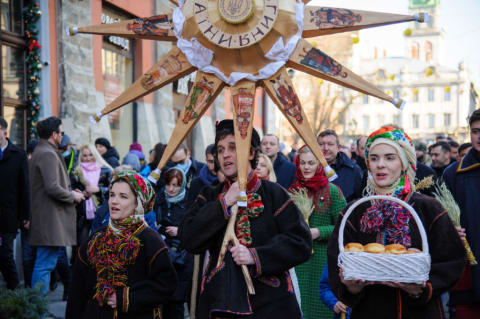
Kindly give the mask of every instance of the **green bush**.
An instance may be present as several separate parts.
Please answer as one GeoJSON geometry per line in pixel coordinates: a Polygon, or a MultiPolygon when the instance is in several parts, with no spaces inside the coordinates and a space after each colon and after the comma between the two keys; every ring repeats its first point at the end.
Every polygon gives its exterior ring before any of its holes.
{"type": "Polygon", "coordinates": [[[39,289],[27,288],[21,288],[13,290],[9,290],[5,288],[0,288],[0,319],[39,319],[44,317],[47,313],[47,303],[45,298],[39,289]]]}

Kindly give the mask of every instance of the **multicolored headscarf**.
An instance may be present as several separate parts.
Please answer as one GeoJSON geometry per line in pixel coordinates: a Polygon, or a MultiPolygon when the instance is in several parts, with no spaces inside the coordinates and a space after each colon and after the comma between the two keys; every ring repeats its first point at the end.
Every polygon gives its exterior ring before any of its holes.
{"type": "Polygon", "coordinates": [[[409,136],[400,129],[391,126],[387,126],[375,131],[371,133],[366,142],[365,157],[367,160],[367,165],[369,168],[369,154],[371,149],[378,144],[386,144],[395,148],[401,160],[403,170],[399,179],[391,185],[385,188],[382,188],[375,184],[373,179],[370,175],[367,182],[367,193],[372,194],[386,194],[403,199],[405,200],[415,189],[416,159],[416,155],[414,146],[409,136]]]}
{"type": "Polygon", "coordinates": [[[137,207],[135,210],[135,215],[143,215],[149,212],[153,209],[155,194],[154,190],[150,183],[143,177],[135,171],[127,170],[128,171],[123,171],[113,175],[110,184],[110,188],[116,182],[120,180],[125,182],[128,184],[135,195],[137,200],[137,207]]]}
{"type": "MultiPolygon", "coordinates": [[[[411,194],[415,191],[416,157],[415,149],[409,136],[400,129],[390,126],[386,126],[372,133],[368,138],[366,143],[365,156],[367,160],[367,165],[370,171],[369,158],[370,150],[377,145],[382,144],[386,144],[395,148],[402,162],[402,172],[398,180],[387,187],[381,187],[376,184],[372,176],[369,176],[367,183],[366,191],[368,195],[374,195],[378,194],[389,195],[407,201],[411,194]]],[[[389,201],[376,202],[365,212],[360,221],[361,231],[368,233],[377,233],[377,241],[383,244],[397,243],[409,247],[411,243],[409,224],[411,216],[407,210],[398,204],[389,201]]]]}

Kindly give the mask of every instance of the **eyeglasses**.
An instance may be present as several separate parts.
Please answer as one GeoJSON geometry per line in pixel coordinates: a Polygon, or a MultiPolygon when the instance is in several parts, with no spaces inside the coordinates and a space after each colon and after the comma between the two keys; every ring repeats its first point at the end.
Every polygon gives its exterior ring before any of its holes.
{"type": "Polygon", "coordinates": [[[56,131],[56,133],[61,135],[63,137],[65,133],[64,131],[60,132],[56,131]]]}

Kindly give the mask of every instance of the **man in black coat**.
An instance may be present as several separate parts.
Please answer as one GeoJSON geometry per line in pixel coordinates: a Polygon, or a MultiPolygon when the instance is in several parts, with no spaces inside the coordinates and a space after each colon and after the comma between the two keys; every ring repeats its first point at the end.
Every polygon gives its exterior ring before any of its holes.
{"type": "Polygon", "coordinates": [[[29,225],[30,211],[30,191],[27,159],[25,151],[13,145],[7,137],[7,133],[8,124],[3,117],[0,117],[0,179],[2,182],[0,184],[0,270],[7,284],[7,289],[13,289],[17,287],[19,282],[13,252],[13,243],[19,228],[28,229],[29,225]]]}
{"type": "Polygon", "coordinates": [[[257,132],[253,130],[248,166],[249,174],[247,185],[247,208],[238,211],[236,229],[239,244],[229,249],[225,256],[223,263],[216,267],[222,241],[229,218],[240,194],[237,177],[236,147],[232,120],[224,120],[216,126],[216,159],[226,178],[225,182],[213,187],[204,187],[201,193],[196,199],[179,227],[179,237],[186,250],[195,254],[203,253],[208,250],[211,256],[201,285],[201,290],[196,317],[202,319],[217,317],[263,319],[283,318],[300,319],[301,313],[293,289],[289,269],[308,260],[312,250],[312,241],[310,232],[296,205],[292,201],[285,190],[277,184],[259,179],[254,171],[258,156],[260,140],[257,132]],[[251,275],[256,295],[248,294],[246,285],[239,265],[246,265],[251,275]]]}
{"type": "Polygon", "coordinates": [[[103,138],[97,138],[95,141],[95,145],[97,150],[100,154],[111,167],[114,168],[118,167],[121,163],[119,161],[120,157],[117,150],[116,150],[114,146],[113,148],[108,140],[108,139],[101,137],[103,138]]]}
{"type": "Polygon", "coordinates": [[[347,202],[362,197],[363,185],[365,183],[363,179],[363,173],[360,167],[350,159],[342,152],[339,152],[339,138],[335,131],[329,129],[320,133],[317,140],[324,156],[329,165],[334,169],[338,177],[331,182],[335,184],[340,188],[347,202]]]}
{"type": "Polygon", "coordinates": [[[280,145],[279,140],[277,136],[272,134],[265,134],[261,142],[261,150],[263,154],[267,155],[270,159],[273,165],[274,171],[277,179],[277,183],[286,189],[288,189],[295,179],[296,167],[293,163],[288,160],[280,151],[280,145]]]}
{"type": "MultiPolygon", "coordinates": [[[[461,210],[461,226],[465,228],[466,236],[475,257],[479,260],[480,256],[480,234],[479,230],[480,226],[480,152],[480,110],[476,110],[470,115],[469,119],[470,135],[472,147],[462,159],[450,165],[444,172],[443,178],[447,186],[452,193],[461,210]]],[[[457,308],[457,318],[460,318],[459,313],[464,313],[468,311],[478,314],[480,311],[480,269],[476,266],[471,267],[467,264],[462,278],[452,294],[451,299],[457,308]]]]}

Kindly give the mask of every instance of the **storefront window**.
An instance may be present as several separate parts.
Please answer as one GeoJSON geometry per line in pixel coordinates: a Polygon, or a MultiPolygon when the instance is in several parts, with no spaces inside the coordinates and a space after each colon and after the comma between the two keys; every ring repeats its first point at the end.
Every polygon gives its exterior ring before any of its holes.
{"type": "Polygon", "coordinates": [[[8,137],[12,143],[18,146],[23,148],[25,147],[25,143],[24,139],[25,135],[25,112],[24,108],[18,107],[5,106],[3,110],[3,116],[8,124],[8,137]]]}
{"type": "MultiPolygon", "coordinates": [[[[104,38],[102,52],[102,71],[104,83],[104,89],[105,101],[107,105],[113,101],[133,83],[133,45],[132,41],[122,38],[109,36],[104,38]]],[[[108,116],[112,137],[112,143],[117,149],[122,157],[128,152],[128,147],[133,141],[133,109],[132,102],[111,113],[108,116]]],[[[131,18],[123,15],[108,7],[104,7],[102,15],[102,22],[110,23],[131,18]]]]}
{"type": "Polygon", "coordinates": [[[26,46],[23,31],[23,19],[22,14],[23,4],[23,0],[0,0],[0,114],[8,123],[8,137],[12,142],[20,147],[25,147],[26,143],[26,106],[25,102],[26,86],[26,69],[25,64],[26,46]]]}
{"type": "Polygon", "coordinates": [[[24,84],[25,69],[24,58],[24,49],[17,48],[5,45],[2,45],[2,98],[10,98],[20,100],[24,98],[24,93],[25,89],[24,84]]]}
{"type": "Polygon", "coordinates": [[[22,34],[22,26],[23,22],[22,17],[22,2],[24,1],[18,0],[0,0],[0,29],[11,32],[22,34]]]}

